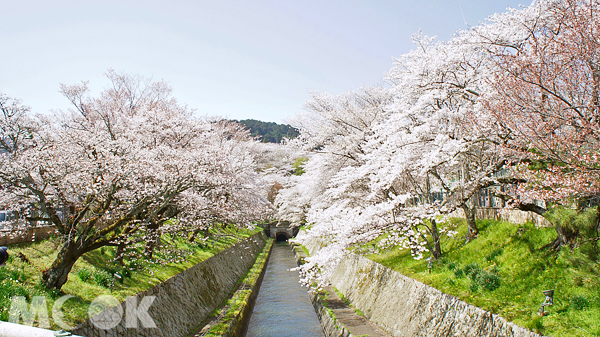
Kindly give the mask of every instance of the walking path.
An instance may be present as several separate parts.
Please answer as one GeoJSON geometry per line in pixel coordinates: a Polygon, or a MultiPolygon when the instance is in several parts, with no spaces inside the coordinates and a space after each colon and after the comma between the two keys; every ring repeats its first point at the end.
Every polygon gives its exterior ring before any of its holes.
{"type": "Polygon", "coordinates": [[[389,337],[390,335],[386,333],[372,323],[364,316],[357,314],[355,310],[351,307],[343,300],[342,300],[334,290],[332,286],[327,286],[324,290],[328,292],[327,299],[323,301],[327,308],[331,309],[334,313],[338,322],[344,325],[351,332],[353,336],[360,336],[389,337]]]}
{"type": "MultiPolygon", "coordinates": [[[[319,294],[322,295],[328,294],[323,303],[328,309],[332,310],[336,318],[336,322],[342,325],[351,332],[352,336],[359,336],[390,337],[392,336],[386,333],[371,322],[364,316],[360,315],[348,304],[344,300],[340,298],[331,285],[329,285],[319,294]]],[[[292,245],[295,251],[299,261],[303,261],[307,256],[300,246],[296,245],[292,245]]]]}

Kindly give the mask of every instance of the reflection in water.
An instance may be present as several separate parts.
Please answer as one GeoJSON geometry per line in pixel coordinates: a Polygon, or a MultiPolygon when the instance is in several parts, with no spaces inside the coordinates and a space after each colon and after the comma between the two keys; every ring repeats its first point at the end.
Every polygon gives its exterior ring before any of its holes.
{"type": "Polygon", "coordinates": [[[294,256],[287,242],[275,242],[273,248],[267,268],[248,327],[247,337],[272,337],[297,336],[318,337],[323,336],[320,324],[305,288],[298,283],[299,277],[297,271],[292,272],[288,270],[296,266],[294,256]]]}

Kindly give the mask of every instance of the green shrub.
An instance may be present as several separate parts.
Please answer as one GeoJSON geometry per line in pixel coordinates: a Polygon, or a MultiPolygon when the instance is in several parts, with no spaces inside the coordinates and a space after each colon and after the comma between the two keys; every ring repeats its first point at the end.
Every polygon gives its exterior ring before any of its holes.
{"type": "Polygon", "coordinates": [[[113,286],[115,277],[111,274],[105,270],[101,269],[97,269],[93,270],[94,269],[83,268],[76,274],[83,282],[95,284],[103,287],[108,288],[113,286]]]}
{"type": "Polygon", "coordinates": [[[477,282],[471,282],[471,284],[469,286],[469,290],[472,292],[477,292],[479,290],[480,286],[481,285],[477,282]]]}
{"type": "Polygon", "coordinates": [[[496,258],[498,256],[502,254],[503,250],[502,248],[498,248],[496,249],[486,256],[486,260],[489,262],[490,262],[496,258]]]}
{"type": "Polygon", "coordinates": [[[500,286],[500,279],[498,275],[494,273],[484,272],[479,277],[477,282],[481,285],[483,289],[490,291],[492,291],[496,289],[500,286]]]}
{"type": "Polygon", "coordinates": [[[467,276],[471,280],[471,284],[469,286],[469,290],[472,292],[476,292],[481,288],[485,290],[492,291],[496,289],[500,286],[500,278],[498,275],[498,270],[495,265],[490,271],[483,270],[478,263],[471,263],[462,268],[455,267],[454,274],[457,278],[462,278],[460,277],[467,276]]]}
{"type": "Polygon", "coordinates": [[[483,270],[482,269],[477,263],[471,263],[466,265],[463,269],[464,270],[464,274],[473,281],[476,281],[479,277],[483,270]]]}
{"type": "Polygon", "coordinates": [[[584,296],[578,295],[574,295],[576,296],[572,296],[570,302],[574,309],[578,310],[582,310],[587,308],[590,306],[590,302],[588,298],[584,296]]]}
{"type": "Polygon", "coordinates": [[[114,276],[104,270],[100,269],[95,271],[93,275],[94,281],[97,285],[107,288],[112,287],[114,284],[114,276]]]}
{"type": "Polygon", "coordinates": [[[554,225],[569,229],[581,235],[585,238],[595,238],[598,232],[596,231],[598,214],[596,207],[587,208],[583,210],[568,208],[561,206],[556,206],[549,209],[543,216],[550,221],[554,225]]]}
{"type": "Polygon", "coordinates": [[[542,333],[543,329],[544,331],[543,321],[542,317],[536,317],[527,323],[526,327],[531,330],[535,331],[538,333],[542,333]]]}
{"type": "Polygon", "coordinates": [[[306,163],[308,160],[308,158],[304,157],[301,157],[297,158],[292,166],[293,166],[294,170],[293,174],[299,176],[306,172],[304,170],[303,168],[306,163]]]}
{"type": "Polygon", "coordinates": [[[81,281],[89,283],[93,278],[93,272],[92,270],[87,268],[84,268],[77,272],[77,275],[81,281]]]}

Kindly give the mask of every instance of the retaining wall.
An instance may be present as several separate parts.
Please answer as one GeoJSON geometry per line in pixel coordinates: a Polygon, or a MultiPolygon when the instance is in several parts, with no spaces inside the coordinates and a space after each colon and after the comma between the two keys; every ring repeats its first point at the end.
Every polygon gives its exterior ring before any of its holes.
{"type": "MultiPolygon", "coordinates": [[[[242,303],[235,302],[238,306],[235,316],[231,317],[228,312],[223,318],[223,320],[230,319],[226,322],[224,322],[227,326],[224,333],[220,334],[215,334],[215,336],[238,337],[245,336],[257,297],[267,268],[273,244],[272,240],[265,248],[264,254],[267,256],[262,261],[258,260],[253,267],[252,273],[259,273],[255,280],[248,280],[251,282],[246,285],[246,288],[238,290],[239,294],[237,292],[234,296],[234,300],[238,296],[240,297],[236,299],[242,303]]],[[[248,279],[252,277],[252,275],[248,275],[248,279]]],[[[213,336],[212,333],[207,336],[213,336]]]]}
{"type": "Polygon", "coordinates": [[[319,296],[318,292],[317,292],[312,289],[308,291],[309,296],[321,325],[325,336],[328,337],[353,337],[349,330],[340,323],[336,322],[336,321],[328,312],[319,296]]]}
{"type": "Polygon", "coordinates": [[[363,312],[367,318],[394,336],[523,336],[531,337],[539,335],[505,320],[504,318],[469,304],[399,273],[359,255],[350,252],[337,266],[330,281],[355,307],[363,312]]]}
{"type": "MultiPolygon", "coordinates": [[[[442,292],[366,258],[350,252],[336,267],[330,281],[352,304],[355,308],[361,310],[368,319],[394,336],[536,336],[540,336],[501,317],[462,301],[455,297],[442,292]]],[[[477,219],[495,219],[520,224],[530,221],[541,227],[552,226],[547,220],[535,213],[516,210],[489,208],[479,208],[476,215],[477,219]]],[[[315,239],[304,244],[312,256],[328,244],[326,239],[315,239]]],[[[464,217],[464,212],[460,209],[449,216],[464,217]]]]}
{"type": "Polygon", "coordinates": [[[42,226],[38,227],[34,227],[20,228],[16,230],[0,230],[0,246],[26,242],[31,242],[37,240],[43,240],[48,238],[52,235],[57,233],[55,226],[42,226]]]}
{"type": "MultiPolygon", "coordinates": [[[[312,288],[308,288],[308,294],[317,316],[319,320],[325,336],[328,337],[352,337],[351,333],[341,324],[338,324],[334,318],[329,313],[322,302],[318,292],[312,288]]],[[[294,254],[295,259],[298,266],[301,266],[304,262],[306,255],[298,245],[294,243],[290,243],[290,246],[294,254]]]]}
{"type": "MultiPolygon", "coordinates": [[[[199,324],[206,320],[209,314],[228,298],[235,287],[236,283],[254,263],[256,255],[261,251],[267,240],[265,233],[261,232],[251,237],[239,242],[156,286],[136,295],[138,306],[145,296],[156,296],[147,312],[154,321],[156,328],[146,328],[138,321],[139,328],[126,327],[126,305],[120,305],[125,312],[123,318],[117,326],[109,330],[105,330],[98,328],[88,320],[73,330],[74,334],[86,336],[142,336],[173,337],[186,336],[195,332],[199,324]]],[[[103,315],[118,314],[118,307],[106,310],[103,315]]]]}
{"type": "MultiPolygon", "coordinates": [[[[527,222],[532,222],[538,227],[552,227],[552,224],[542,216],[537,213],[513,209],[495,208],[478,208],[475,215],[476,219],[487,219],[500,220],[516,224],[523,224],[527,222]]],[[[451,217],[457,217],[464,218],[465,216],[463,209],[458,209],[449,215],[451,217]]]]}

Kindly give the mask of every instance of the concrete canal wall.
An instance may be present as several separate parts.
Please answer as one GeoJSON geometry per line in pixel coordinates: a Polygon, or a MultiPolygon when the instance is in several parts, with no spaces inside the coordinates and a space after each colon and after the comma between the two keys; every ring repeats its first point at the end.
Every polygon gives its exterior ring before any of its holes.
{"type": "MultiPolygon", "coordinates": [[[[485,219],[499,220],[516,224],[523,224],[527,222],[532,222],[538,227],[552,227],[552,224],[542,216],[536,213],[532,212],[523,211],[515,209],[495,208],[478,208],[476,211],[475,218],[480,220],[485,219]]],[[[458,209],[449,215],[449,217],[465,218],[465,214],[462,209],[458,209]]]]}
{"type": "MultiPolygon", "coordinates": [[[[199,325],[208,318],[208,315],[230,296],[237,282],[253,264],[257,255],[265,245],[267,238],[265,234],[261,232],[234,245],[224,250],[154,287],[136,295],[138,306],[145,296],[156,296],[147,312],[157,326],[153,328],[144,327],[142,322],[135,322],[138,328],[131,328],[132,322],[128,326],[126,318],[127,314],[126,305],[122,304],[120,308],[125,313],[122,320],[116,327],[106,330],[99,328],[89,320],[83,323],[72,331],[75,334],[85,336],[143,336],[172,337],[187,336],[195,332],[199,325]]],[[[119,306],[104,312],[105,315],[119,314],[119,306]]]]}
{"type": "MultiPolygon", "coordinates": [[[[352,335],[342,324],[338,324],[324,305],[317,291],[313,289],[308,289],[308,294],[322,327],[324,335],[327,337],[352,337],[352,335]]],[[[289,245],[294,253],[295,260],[298,266],[301,266],[304,262],[306,255],[302,250],[299,245],[292,243],[289,245]]]]}
{"type": "MultiPolygon", "coordinates": [[[[357,254],[348,253],[336,267],[331,278],[331,284],[338,289],[353,306],[363,312],[367,318],[388,333],[394,336],[495,336],[534,337],[540,336],[501,317],[462,301],[455,297],[447,294],[357,254]]],[[[327,244],[322,240],[316,240],[305,245],[312,256],[327,244]]]]}
{"type": "Polygon", "coordinates": [[[508,336],[531,337],[539,335],[512,323],[499,316],[464,302],[453,296],[444,293],[361,256],[351,253],[340,262],[331,278],[331,282],[356,308],[360,310],[373,322],[394,336],[508,336]]]}

